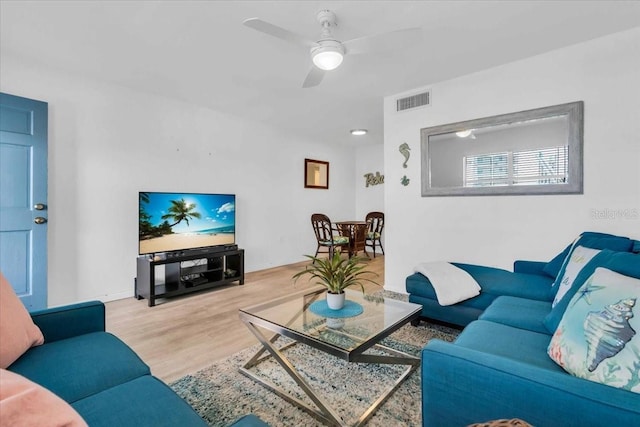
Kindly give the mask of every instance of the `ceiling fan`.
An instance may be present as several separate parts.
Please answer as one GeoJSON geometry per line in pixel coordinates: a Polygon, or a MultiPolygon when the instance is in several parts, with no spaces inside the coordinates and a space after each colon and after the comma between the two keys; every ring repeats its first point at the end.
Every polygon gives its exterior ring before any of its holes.
{"type": "Polygon", "coordinates": [[[405,46],[419,39],[422,28],[409,28],[386,33],[363,37],[342,42],[334,38],[332,34],[332,28],[336,26],[336,14],[329,10],[321,10],[317,12],[316,19],[322,28],[320,38],[315,42],[297,34],[257,18],[246,19],[243,24],[253,29],[284,40],[309,48],[313,64],[301,87],[306,88],[317,86],[322,80],[326,71],[331,71],[340,66],[345,55],[384,51],[405,46]]]}

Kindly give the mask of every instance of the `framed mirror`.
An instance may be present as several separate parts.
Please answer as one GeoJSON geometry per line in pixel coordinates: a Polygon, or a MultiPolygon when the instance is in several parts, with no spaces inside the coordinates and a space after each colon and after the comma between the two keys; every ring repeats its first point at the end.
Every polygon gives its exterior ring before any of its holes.
{"type": "Polygon", "coordinates": [[[526,195],[555,194],[583,194],[583,101],[570,103],[421,129],[421,164],[422,196],[526,195]]]}
{"type": "Polygon", "coordinates": [[[305,170],[304,175],[305,183],[304,188],[329,189],[329,162],[310,159],[305,159],[305,170]]]}

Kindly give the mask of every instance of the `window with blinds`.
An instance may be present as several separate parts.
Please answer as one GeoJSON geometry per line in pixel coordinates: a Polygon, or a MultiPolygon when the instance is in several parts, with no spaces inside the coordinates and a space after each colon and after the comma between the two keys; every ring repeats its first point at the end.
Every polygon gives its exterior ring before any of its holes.
{"type": "Polygon", "coordinates": [[[471,156],[466,156],[463,158],[464,162],[463,168],[464,172],[464,187],[504,186],[509,185],[508,152],[471,156]]]}
{"type": "Polygon", "coordinates": [[[568,146],[559,146],[515,152],[506,152],[467,156],[463,157],[464,187],[470,187],[533,185],[563,184],[567,182],[568,176],[568,146]]]}

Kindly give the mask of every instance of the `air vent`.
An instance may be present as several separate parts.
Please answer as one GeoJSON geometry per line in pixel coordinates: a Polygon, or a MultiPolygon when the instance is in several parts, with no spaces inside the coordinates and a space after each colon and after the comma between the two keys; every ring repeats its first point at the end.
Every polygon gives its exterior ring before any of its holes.
{"type": "Polygon", "coordinates": [[[403,111],[423,106],[426,106],[430,104],[430,91],[422,93],[403,98],[397,100],[397,112],[403,111]]]}

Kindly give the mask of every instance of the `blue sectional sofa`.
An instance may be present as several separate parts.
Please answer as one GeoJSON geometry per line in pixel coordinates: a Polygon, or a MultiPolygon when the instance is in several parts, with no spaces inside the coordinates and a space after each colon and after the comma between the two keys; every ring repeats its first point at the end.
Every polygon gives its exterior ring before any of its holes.
{"type": "Polygon", "coordinates": [[[549,289],[562,269],[565,260],[573,246],[580,245],[600,250],[604,249],[640,253],[640,241],[598,232],[584,232],[561,252],[548,262],[524,261],[515,261],[513,272],[507,270],[484,266],[456,263],[451,263],[469,273],[478,283],[482,289],[478,296],[450,306],[441,306],[438,302],[435,291],[428,278],[419,273],[413,273],[406,278],[406,288],[410,302],[423,305],[421,318],[463,327],[477,319],[498,296],[511,296],[548,302],[554,298],[549,289]]]}
{"type": "MultiPolygon", "coordinates": [[[[422,349],[422,399],[423,427],[460,426],[497,419],[519,418],[537,427],[581,427],[611,425],[640,425],[640,394],[638,390],[640,370],[640,347],[637,340],[629,347],[635,352],[635,373],[631,373],[635,392],[575,376],[567,372],[548,355],[550,343],[569,303],[574,304],[584,287],[599,266],[631,278],[640,279],[640,242],[630,240],[622,253],[604,249],[586,264],[575,278],[567,297],[553,308],[554,278],[548,273],[556,271],[562,276],[566,263],[561,258],[567,258],[576,242],[548,263],[523,261],[515,262],[514,272],[486,267],[457,264],[480,282],[483,291],[478,297],[446,307],[434,307],[428,293],[421,289],[420,296],[415,292],[419,282],[427,283],[414,275],[407,277],[407,291],[412,292],[410,300],[427,302],[423,311],[423,316],[465,327],[454,343],[432,340],[422,349]]],[[[600,240],[603,235],[598,233],[584,233],[581,244],[596,246],[584,236],[595,236],[600,240]]],[[[636,286],[631,293],[640,294],[640,286],[636,286]]],[[[638,297],[636,308],[640,306],[638,297]]]]}
{"type": "Polygon", "coordinates": [[[456,263],[451,263],[467,272],[478,282],[482,289],[481,293],[475,297],[450,306],[441,306],[438,302],[435,291],[427,278],[419,273],[415,273],[406,278],[406,290],[409,295],[409,301],[423,306],[421,318],[429,319],[460,326],[464,326],[477,319],[496,298],[503,295],[513,296],[542,301],[549,301],[549,288],[555,279],[543,273],[542,269],[546,263],[541,263],[522,261],[516,261],[514,272],[496,268],[475,265],[456,263]]]}
{"type": "MultiPolygon", "coordinates": [[[[151,375],[149,367],[124,343],[112,334],[105,332],[105,306],[100,302],[88,302],[34,312],[30,315],[44,335],[45,344],[31,348],[7,369],[23,376],[53,392],[71,405],[91,427],[135,426],[206,426],[205,421],[182,399],[160,380],[151,375]]],[[[252,414],[237,421],[233,426],[267,426],[252,414]]]]}

